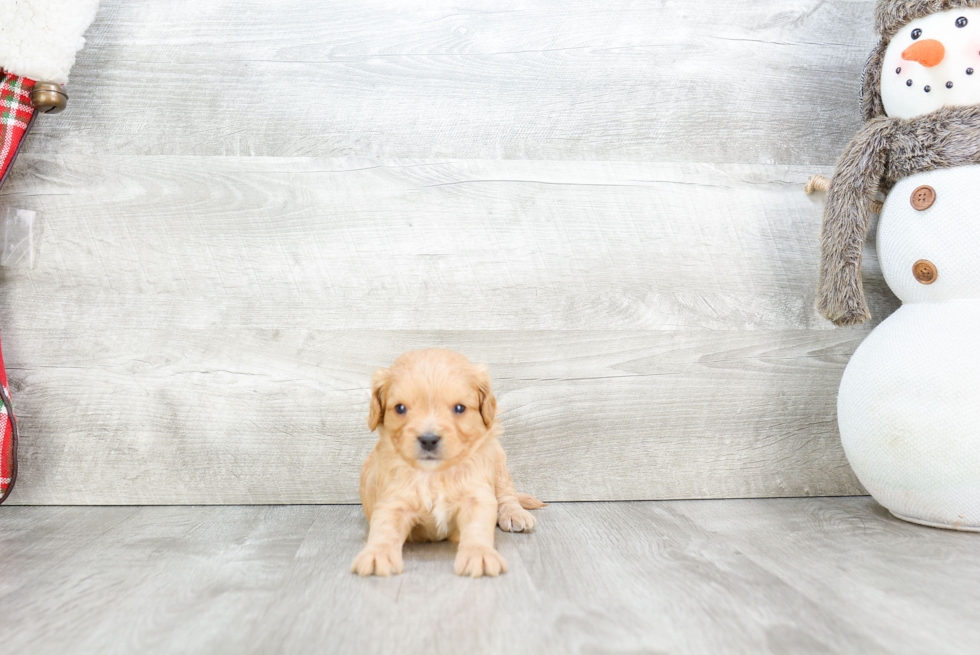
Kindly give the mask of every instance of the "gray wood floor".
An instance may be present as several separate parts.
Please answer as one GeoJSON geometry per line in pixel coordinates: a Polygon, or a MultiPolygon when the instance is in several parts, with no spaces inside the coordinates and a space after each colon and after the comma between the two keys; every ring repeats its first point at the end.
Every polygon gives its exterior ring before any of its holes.
{"type": "MultiPolygon", "coordinates": [[[[41,211],[46,225],[35,270],[0,270],[0,324],[22,433],[20,482],[9,502],[20,504],[338,503],[356,501],[357,469],[373,443],[365,428],[370,372],[409,348],[452,347],[491,365],[515,475],[528,490],[547,500],[615,500],[863,494],[840,449],[835,418],[835,394],[846,361],[871,327],[835,331],[813,311],[822,204],[800,190],[810,173],[827,173],[858,124],[860,70],[873,44],[871,0],[706,0],[691,2],[454,0],[450,2],[262,0],[104,0],[71,77],[69,111],[40,121],[2,193],[0,203],[41,211]]],[[[878,320],[898,306],[869,251],[867,288],[878,320]]]]}
{"type": "Polygon", "coordinates": [[[0,638],[5,652],[42,653],[638,653],[931,653],[975,653],[980,639],[980,539],[975,535],[940,531],[898,522],[868,498],[555,504],[539,511],[539,529],[530,535],[498,533],[498,544],[512,571],[499,579],[463,580],[452,575],[453,545],[429,544],[407,547],[405,575],[390,579],[359,579],[347,570],[366,533],[359,506],[70,508],[48,507],[0,508],[0,638]]]}

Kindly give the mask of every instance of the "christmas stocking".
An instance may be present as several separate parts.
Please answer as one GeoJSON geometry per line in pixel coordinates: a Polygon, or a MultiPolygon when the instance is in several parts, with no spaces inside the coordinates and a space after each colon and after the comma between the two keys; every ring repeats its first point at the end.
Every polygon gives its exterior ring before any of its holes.
{"type": "Polygon", "coordinates": [[[31,101],[31,93],[35,85],[34,81],[0,70],[0,188],[6,178],[21,143],[33,120],[35,109],[31,101]]]}
{"type": "MultiPolygon", "coordinates": [[[[68,97],[63,88],[77,52],[84,46],[83,34],[94,18],[99,0],[0,0],[0,189],[6,179],[25,136],[39,114],[56,113],[65,107],[68,97]]],[[[0,504],[9,496],[16,477],[16,455],[17,429],[11,405],[7,379],[0,352],[0,455],[0,504]]]]}
{"type": "Polygon", "coordinates": [[[6,499],[13,487],[17,470],[16,459],[17,431],[16,422],[11,407],[6,375],[1,352],[0,353],[0,400],[3,404],[0,408],[0,502],[6,499]]]}

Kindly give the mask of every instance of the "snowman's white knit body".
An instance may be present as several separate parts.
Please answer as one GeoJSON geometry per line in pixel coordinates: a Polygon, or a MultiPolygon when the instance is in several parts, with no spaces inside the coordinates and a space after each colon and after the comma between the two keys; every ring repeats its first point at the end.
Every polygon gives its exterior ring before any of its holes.
{"type": "MultiPolygon", "coordinates": [[[[874,330],[856,352],[845,372],[838,399],[839,421],[845,453],[862,483],[880,503],[900,518],[935,526],[980,531],[980,166],[963,166],[915,174],[899,181],[890,191],[880,216],[877,239],[879,259],[886,282],[904,305],[874,330]]],[[[914,118],[942,107],[980,103],[980,9],[963,8],[932,14],[910,22],[894,36],[884,55],[880,90],[885,111],[889,117],[914,118]]]]}
{"type": "Polygon", "coordinates": [[[980,530],[980,166],[968,166],[913,175],[899,182],[889,194],[880,218],[877,239],[880,264],[888,285],[905,304],[873,331],[856,352],[846,370],[837,402],[842,440],[848,459],[862,483],[880,503],[901,518],[931,525],[980,530]],[[932,188],[931,203],[913,202],[917,189],[932,188]]]}

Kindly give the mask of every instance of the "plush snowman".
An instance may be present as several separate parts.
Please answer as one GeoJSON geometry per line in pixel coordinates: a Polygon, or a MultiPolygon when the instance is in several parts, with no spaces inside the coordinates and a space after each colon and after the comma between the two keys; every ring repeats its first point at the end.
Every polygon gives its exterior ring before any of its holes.
{"type": "Polygon", "coordinates": [[[844,375],[838,399],[839,423],[845,452],[856,474],[875,499],[900,518],[931,526],[980,531],[980,0],[878,0],[875,25],[882,39],[867,63],[861,105],[868,121],[845,151],[829,186],[823,232],[819,311],[837,325],[855,325],[870,318],[860,277],[862,250],[878,193],[888,195],[880,212],[877,239],[879,260],[887,283],[904,305],[872,332],[855,353],[844,375]]]}

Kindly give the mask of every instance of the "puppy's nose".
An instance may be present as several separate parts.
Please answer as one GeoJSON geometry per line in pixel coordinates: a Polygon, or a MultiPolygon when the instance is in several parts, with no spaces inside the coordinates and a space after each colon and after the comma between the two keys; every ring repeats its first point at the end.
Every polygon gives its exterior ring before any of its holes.
{"type": "Polygon", "coordinates": [[[423,450],[430,452],[434,451],[437,447],[440,440],[440,436],[430,433],[419,435],[418,440],[423,450]]]}

